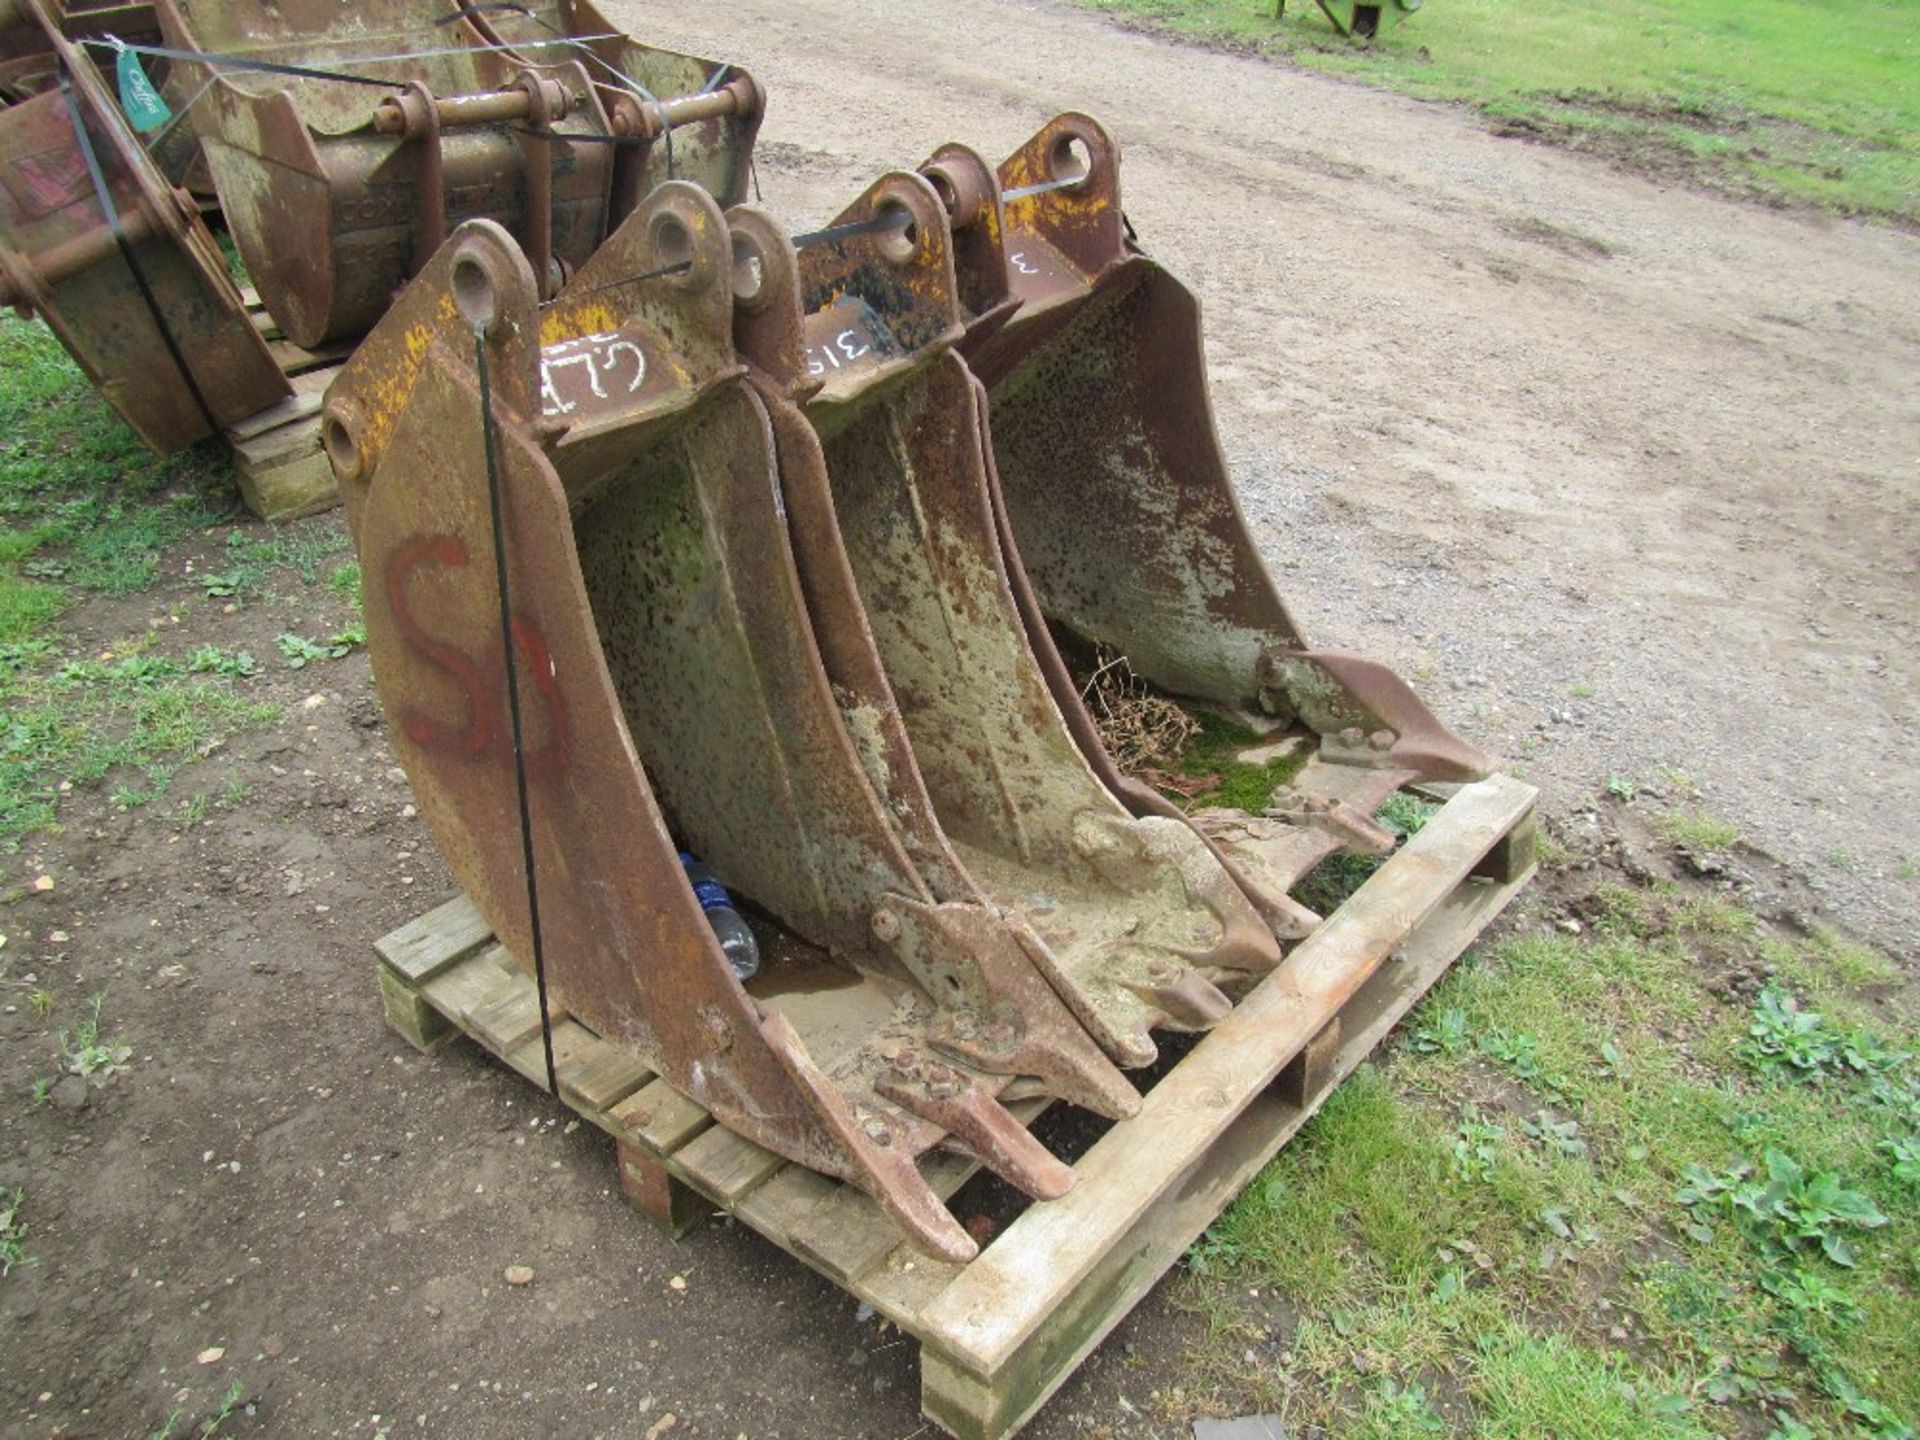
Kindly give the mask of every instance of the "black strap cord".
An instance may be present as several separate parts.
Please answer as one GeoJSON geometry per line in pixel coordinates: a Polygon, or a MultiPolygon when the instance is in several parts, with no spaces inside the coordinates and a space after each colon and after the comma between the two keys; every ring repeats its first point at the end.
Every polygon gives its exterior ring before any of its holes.
{"type": "Polygon", "coordinates": [[[184,381],[210,433],[218,433],[221,428],[157,300],[114,201],[72,83],[69,67],[63,57],[57,65],[60,89],[97,198],[117,246],[172,361],[184,381]]]}
{"type": "Polygon", "coordinates": [[[277,62],[264,61],[232,54],[174,49],[169,47],[124,42],[110,38],[83,42],[118,50],[122,49],[143,55],[207,65],[218,68],[242,70],[361,85],[391,90],[400,88],[397,81],[277,62]]]}
{"type": "Polygon", "coordinates": [[[1056,179],[1002,191],[1000,197],[1003,202],[1013,201],[1081,184],[1087,178],[1084,174],[1068,178],[1056,179]]]}
{"type": "Polygon", "coordinates": [[[793,237],[792,243],[797,250],[867,234],[906,228],[914,223],[914,216],[902,207],[861,221],[854,221],[809,232],[793,237]]]}
{"type": "Polygon", "coordinates": [[[637,284],[670,275],[685,273],[693,268],[692,260],[682,260],[648,271],[622,277],[578,291],[568,290],[565,294],[543,303],[542,308],[548,308],[564,299],[570,300],[633,284],[637,284]]]}
{"type": "Polygon", "coordinates": [[[541,927],[517,666],[517,657],[512,627],[503,507],[495,428],[491,411],[489,359],[484,325],[474,325],[478,387],[491,518],[499,612],[522,847],[533,964],[538,999],[546,1074],[550,1093],[559,1097],[541,927]]]}

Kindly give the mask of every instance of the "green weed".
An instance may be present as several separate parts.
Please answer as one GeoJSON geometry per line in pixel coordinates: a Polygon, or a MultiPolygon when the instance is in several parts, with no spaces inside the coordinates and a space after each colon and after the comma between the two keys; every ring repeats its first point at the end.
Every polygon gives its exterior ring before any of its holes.
{"type": "Polygon", "coordinates": [[[190,656],[187,668],[189,673],[221,675],[236,678],[249,678],[258,673],[258,663],[250,652],[243,650],[226,651],[216,646],[207,645],[196,648],[190,656]]]}
{"type": "Polygon", "coordinates": [[[177,1429],[184,1411],[176,1410],[170,1414],[160,1430],[154,1433],[150,1440],[214,1440],[239,1411],[246,1394],[245,1384],[237,1377],[231,1380],[214,1415],[195,1429],[190,1437],[177,1429]]]}
{"type": "Polygon", "coordinates": [[[1744,1041],[1737,1048],[1741,1058],[1761,1072],[1807,1080],[1824,1074],[1863,1073],[1892,1069],[1904,1063],[1908,1057],[1883,1045],[1878,1039],[1865,1031],[1833,1024],[1820,1014],[1801,1010],[1795,997],[1771,985],[1762,990],[1744,1041]]]}
{"type": "Polygon", "coordinates": [[[1470,1106],[1456,1127],[1455,1137],[1450,1153],[1451,1171],[1456,1178],[1485,1182],[1492,1180],[1507,1136],[1504,1126],[1487,1121],[1476,1108],[1470,1106]]]}
{"type": "Polygon", "coordinates": [[[33,1260],[24,1247],[30,1229],[22,1215],[25,1200],[24,1189],[20,1187],[0,1188],[0,1279],[6,1278],[15,1267],[32,1264],[33,1260]]]}
{"type": "Polygon", "coordinates": [[[1903,1189],[1920,1191],[1920,1135],[1881,1142],[1879,1148],[1886,1155],[1888,1172],[1894,1183],[1903,1189]]]}
{"type": "Polygon", "coordinates": [[[1384,1377],[1369,1389],[1358,1427],[1353,1433],[1368,1440],[1399,1440],[1403,1437],[1424,1435],[1443,1436],[1449,1432],[1444,1419],[1429,1406],[1424,1388],[1416,1382],[1401,1383],[1390,1377],[1384,1377]]]}
{"type": "Polygon", "coordinates": [[[316,641],[293,632],[280,634],[277,643],[288,668],[298,670],[318,661],[343,659],[357,646],[365,643],[364,625],[355,622],[324,641],[316,641]]]}
{"type": "Polygon", "coordinates": [[[132,1048],[105,1036],[102,1031],[101,1014],[105,996],[101,993],[93,998],[90,1014],[73,1032],[61,1031],[58,1036],[61,1070],[102,1084],[127,1068],[132,1056],[132,1048]]]}
{"type": "Polygon", "coordinates": [[[1434,1021],[1417,1026],[1410,1034],[1408,1044],[1417,1053],[1438,1054],[1457,1059],[1472,1053],[1474,1046],[1470,1025],[1465,1011],[1456,1006],[1443,1010],[1434,1021]]]}
{"type": "Polygon", "coordinates": [[[1712,1241],[1712,1221],[1730,1217],[1747,1239],[1769,1259],[1785,1259],[1819,1251],[1835,1264],[1852,1269],[1856,1262],[1846,1230],[1884,1226],[1888,1219],[1865,1193],[1849,1188],[1840,1176],[1830,1171],[1811,1171],[1782,1151],[1768,1150],[1759,1174],[1749,1162],[1739,1161],[1725,1172],[1715,1173],[1699,1165],[1689,1165],[1683,1173],[1687,1183],[1674,1196],[1693,1215],[1688,1232],[1703,1242],[1712,1241]]]}

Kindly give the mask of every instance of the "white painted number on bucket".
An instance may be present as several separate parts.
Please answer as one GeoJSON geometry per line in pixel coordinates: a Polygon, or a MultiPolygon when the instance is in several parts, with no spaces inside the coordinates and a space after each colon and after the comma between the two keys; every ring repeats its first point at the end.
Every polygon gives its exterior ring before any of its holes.
{"type": "Polygon", "coordinates": [[[854,328],[840,331],[831,344],[808,348],[808,370],[811,375],[818,376],[826,374],[830,368],[841,369],[847,362],[861,358],[871,352],[871,345],[862,340],[854,328]]]}
{"type": "Polygon", "coordinates": [[[615,332],[591,334],[544,348],[541,361],[542,410],[545,415],[567,415],[577,410],[584,396],[569,400],[562,391],[577,388],[577,381],[566,386],[559,383],[561,371],[568,366],[584,370],[589,394],[596,399],[607,399],[611,393],[630,394],[637,392],[645,381],[647,369],[645,355],[638,345],[615,332]],[[608,385],[616,386],[616,392],[609,392],[608,385]]]}

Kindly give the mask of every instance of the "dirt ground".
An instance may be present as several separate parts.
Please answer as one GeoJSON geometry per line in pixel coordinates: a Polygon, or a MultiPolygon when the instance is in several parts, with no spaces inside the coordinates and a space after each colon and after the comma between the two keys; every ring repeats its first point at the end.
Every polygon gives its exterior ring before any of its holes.
{"type": "MultiPolygon", "coordinates": [[[[1124,144],[1127,206],[1144,242],[1203,296],[1220,425],[1252,519],[1310,635],[1394,663],[1459,727],[1541,784],[1555,815],[1581,810],[1615,773],[1680,803],[1690,775],[1702,805],[1805,874],[1825,917],[1910,958],[1920,911],[1915,631],[1920,615],[1920,243],[1913,236],[1717,200],[1490,133],[1464,114],[1118,30],[1079,10],[1005,0],[850,7],[813,0],[672,1],[609,8],[644,39],[746,63],[771,91],[759,173],[767,202],[797,228],[827,219],[877,174],[961,137],[996,159],[1061,108],[1102,116],[1124,144]]],[[[175,794],[249,784],[249,798],[191,828],[160,806],[121,814],[87,793],[10,870],[55,882],[0,910],[13,970],[55,985],[66,1008],[44,1023],[8,990],[0,1030],[0,1184],[26,1184],[35,1264],[0,1285],[0,1433],[25,1436],[146,1436],[206,1419],[233,1378],[250,1404],[222,1434],[905,1438],[921,1434],[913,1346],[750,1233],[717,1224],[674,1247],[622,1206],[606,1143],[468,1047],[422,1059],[383,1027],[369,943],[451,891],[384,739],[363,656],[298,672],[268,667],[288,717],[178,777],[175,794]],[[52,1033],[96,990],[133,1066],[79,1109],[28,1103],[30,1081],[52,1070],[52,1033]],[[504,1287],[507,1264],[533,1266],[532,1286],[504,1287]]],[[[1153,1404],[1204,1335],[1161,1288],[1027,1432],[1038,1439],[1185,1434],[1153,1404]]],[[[321,593],[223,614],[185,569],[213,562],[209,539],[148,596],[89,605],[70,622],[95,647],[155,624],[169,652],[208,642],[271,656],[280,629],[324,626],[339,603],[321,593]]]]}

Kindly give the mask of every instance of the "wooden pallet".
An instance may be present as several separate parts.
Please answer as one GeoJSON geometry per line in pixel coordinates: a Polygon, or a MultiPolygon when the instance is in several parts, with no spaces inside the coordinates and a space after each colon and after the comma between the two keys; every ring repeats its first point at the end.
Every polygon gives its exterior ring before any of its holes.
{"type": "MultiPolygon", "coordinates": [[[[1022,1426],[1518,892],[1533,874],[1535,789],[1504,775],[1458,788],[1438,814],[1210,1032],[1148,1092],[1139,1115],[1113,1125],[1075,1165],[1076,1186],[1061,1200],[1031,1204],[968,1264],[954,1265],[920,1254],[864,1193],[788,1162],[727,1130],[625,1051],[564,1016],[552,1028],[562,1101],[615,1138],[623,1192],[677,1238],[720,1207],[828,1277],[920,1341],[924,1414],[960,1440],[1001,1440],[1022,1426]],[[1386,958],[1332,1019],[1300,998],[1315,973],[1361,956],[1386,958]],[[1285,976],[1308,977],[1298,989],[1281,985],[1285,976]]],[[[495,941],[468,899],[458,897],[378,941],[380,983],[390,1024],[423,1051],[466,1035],[538,1085],[546,1079],[534,984],[495,941]]],[[[976,1171],[974,1162],[942,1151],[922,1163],[932,1187],[945,1199],[976,1171]]],[[[1026,1099],[1015,1108],[1029,1124],[1044,1102],[1026,1099]]]]}
{"type": "Polygon", "coordinates": [[[294,391],[288,398],[231,426],[223,432],[245,504],[259,517],[277,523],[328,510],[339,502],[335,481],[320,442],[319,413],[325,391],[352,348],[341,344],[312,352],[286,339],[250,287],[242,292],[249,315],[294,391]]]}

